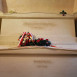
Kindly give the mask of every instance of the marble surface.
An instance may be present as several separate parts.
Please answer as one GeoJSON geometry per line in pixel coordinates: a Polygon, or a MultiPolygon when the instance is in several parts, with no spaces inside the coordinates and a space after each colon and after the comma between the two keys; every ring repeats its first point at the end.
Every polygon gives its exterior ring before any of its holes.
{"type": "Polygon", "coordinates": [[[38,48],[40,47],[36,47],[32,48],[34,47],[27,48],[23,47],[24,48],[20,48],[16,49],[18,48],[15,49],[15,48],[7,50],[0,50],[0,77],[77,77],[77,53],[76,51],[72,51],[57,49],[59,50],[55,49],[51,49],[42,47],[38,48]]]}

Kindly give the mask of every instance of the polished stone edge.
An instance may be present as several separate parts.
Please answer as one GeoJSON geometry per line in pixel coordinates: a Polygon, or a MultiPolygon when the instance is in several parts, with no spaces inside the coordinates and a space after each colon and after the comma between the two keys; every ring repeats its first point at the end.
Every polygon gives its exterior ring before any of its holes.
{"type": "Polygon", "coordinates": [[[0,51],[4,51],[11,50],[17,50],[30,49],[46,49],[53,50],[57,50],[70,51],[77,51],[77,50],[69,49],[62,49],[54,47],[51,47],[47,46],[49,47],[41,46],[26,46],[22,47],[13,47],[4,49],[0,49],[0,51]]]}
{"type": "Polygon", "coordinates": [[[75,18],[74,15],[68,15],[68,14],[65,16],[60,15],[62,14],[57,14],[43,13],[26,13],[22,14],[16,13],[13,14],[9,13],[4,13],[6,14],[2,14],[1,13],[0,18],[7,19],[74,19],[75,18]]]}

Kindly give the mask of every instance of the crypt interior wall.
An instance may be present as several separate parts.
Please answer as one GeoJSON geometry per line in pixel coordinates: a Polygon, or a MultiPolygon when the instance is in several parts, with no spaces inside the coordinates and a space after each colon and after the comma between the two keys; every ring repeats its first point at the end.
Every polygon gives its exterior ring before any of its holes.
{"type": "Polygon", "coordinates": [[[74,4],[74,0],[13,0],[9,1],[11,0],[6,0],[8,9],[8,11],[12,11],[11,10],[15,11],[19,13],[23,13],[34,12],[39,12],[52,13],[58,13],[63,10],[67,11],[69,13],[67,14],[72,14],[73,12],[74,4]]]}
{"type": "MultiPolygon", "coordinates": [[[[75,41],[75,28],[74,19],[13,19],[12,18],[10,19],[2,19],[1,32],[0,44],[2,43],[3,45],[3,42],[7,44],[8,43],[9,43],[8,41],[10,41],[17,44],[17,41],[19,40],[17,40],[21,32],[22,33],[24,31],[28,31],[32,33],[37,37],[40,37],[47,38],[51,41],[56,44],[67,44],[71,43],[71,44],[75,43],[76,39],[75,41]],[[7,39],[7,41],[6,40],[4,39],[7,39]],[[6,42],[4,42],[5,40],[6,42]]],[[[15,16],[19,17],[17,16],[21,15],[22,18],[24,17],[22,17],[24,14],[22,13],[28,13],[33,14],[30,12],[43,12],[43,14],[46,13],[58,13],[56,14],[60,16],[59,13],[60,11],[65,10],[68,14],[72,14],[74,10],[76,13],[76,3],[73,3],[77,1],[75,0],[2,0],[7,2],[5,2],[7,6],[8,11],[7,9],[8,12],[12,10],[22,14],[15,14],[15,15],[15,16]]],[[[0,4],[0,8],[4,11],[7,11],[4,9],[6,9],[4,5],[3,8],[0,4]]],[[[14,14],[9,14],[8,13],[8,17],[13,16],[14,14]]],[[[39,14],[38,15],[39,17],[39,14]]]]}
{"type": "Polygon", "coordinates": [[[34,12],[38,12],[53,13],[58,13],[62,10],[68,11],[66,12],[69,14],[76,13],[77,11],[77,0],[10,0],[12,1],[8,0],[0,0],[0,11],[7,12],[11,11],[11,10],[15,11],[19,13],[23,13],[34,12]]]}

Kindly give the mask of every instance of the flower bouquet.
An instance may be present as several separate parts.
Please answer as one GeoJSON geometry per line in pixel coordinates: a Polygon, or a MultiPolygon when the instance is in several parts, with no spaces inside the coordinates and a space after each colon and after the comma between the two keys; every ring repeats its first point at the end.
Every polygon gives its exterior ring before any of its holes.
{"type": "Polygon", "coordinates": [[[19,45],[17,46],[50,46],[51,44],[51,42],[47,39],[42,38],[34,39],[33,40],[33,35],[31,33],[27,32],[23,32],[22,36],[21,34],[20,36],[18,40],[19,40],[19,45]]]}

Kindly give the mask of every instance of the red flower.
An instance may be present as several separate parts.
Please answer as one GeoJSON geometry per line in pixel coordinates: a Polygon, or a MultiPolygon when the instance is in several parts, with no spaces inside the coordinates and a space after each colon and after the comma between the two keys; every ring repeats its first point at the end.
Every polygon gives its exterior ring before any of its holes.
{"type": "Polygon", "coordinates": [[[42,37],[41,40],[44,40],[42,37]]]}
{"type": "Polygon", "coordinates": [[[45,40],[48,41],[48,39],[45,40]]]}
{"type": "Polygon", "coordinates": [[[36,43],[40,42],[40,40],[39,38],[36,42],[38,42],[36,43]]]}

